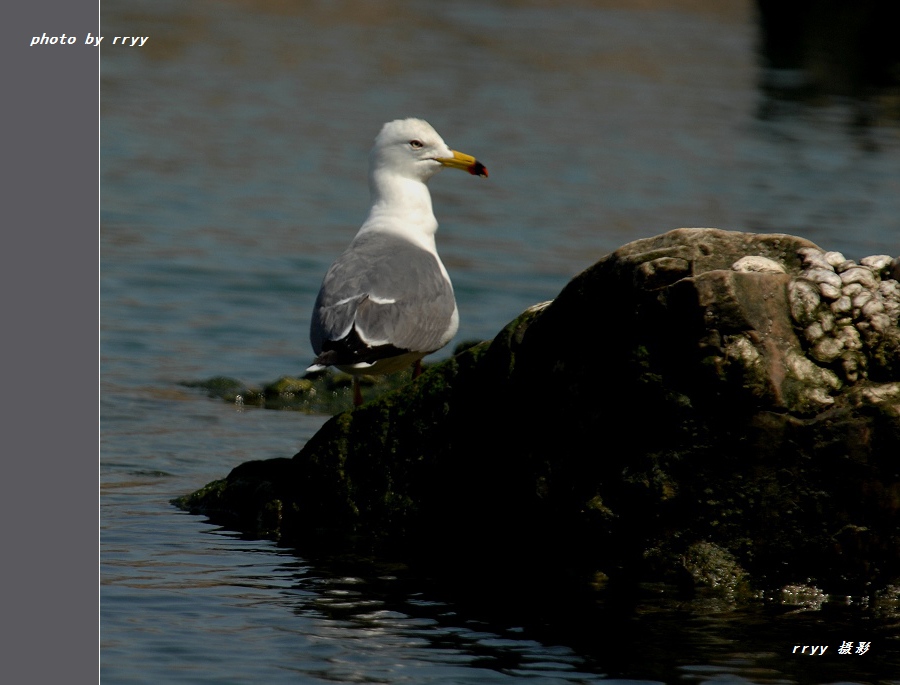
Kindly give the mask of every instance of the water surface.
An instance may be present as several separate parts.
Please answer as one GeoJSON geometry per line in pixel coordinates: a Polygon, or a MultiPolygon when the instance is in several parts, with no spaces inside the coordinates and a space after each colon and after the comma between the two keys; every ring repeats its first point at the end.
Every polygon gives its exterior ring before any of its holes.
{"type": "Polygon", "coordinates": [[[525,307],[554,297],[572,276],[627,241],[686,225],[796,234],[852,257],[900,251],[900,127],[888,116],[857,124],[861,101],[841,96],[784,101],[762,86],[777,77],[758,53],[760,38],[754,7],[747,2],[647,3],[438,2],[328,3],[108,0],[102,7],[103,35],[149,35],[144,49],[102,48],[101,405],[102,678],[104,682],[307,683],[544,683],[633,682],[768,683],[899,682],[897,624],[838,608],[792,613],[796,607],[737,611],[656,601],[589,620],[534,617],[527,594],[506,607],[481,606],[391,560],[327,559],[227,532],[171,507],[169,500],[223,476],[244,460],[293,455],[328,417],[234,407],[185,389],[178,382],[225,374],[255,385],[304,370],[312,358],[306,334],[314,295],[327,265],[347,243],[367,211],[366,160],[371,141],[384,120],[413,115],[429,119],[453,147],[478,156],[491,170],[489,180],[447,171],[432,181],[440,251],[454,281],[462,320],[457,340],[490,338],[525,307]],[[788,655],[795,642],[874,639],[869,655],[809,659],[788,655]]]}

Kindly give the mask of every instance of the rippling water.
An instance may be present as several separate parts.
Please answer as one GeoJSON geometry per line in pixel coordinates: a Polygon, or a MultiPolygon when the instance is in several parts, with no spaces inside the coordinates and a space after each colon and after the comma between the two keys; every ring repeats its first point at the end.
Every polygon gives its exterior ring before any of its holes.
{"type": "Polygon", "coordinates": [[[351,238],[367,209],[366,160],[371,141],[384,120],[413,115],[429,119],[453,147],[478,156],[491,170],[487,181],[447,171],[431,183],[441,229],[437,243],[456,287],[461,317],[459,340],[489,338],[528,305],[552,298],[573,275],[623,243],[685,225],[797,234],[852,257],[900,251],[900,127],[874,104],[843,97],[776,100],[761,85],[798,75],[767,70],[756,50],[761,40],[753,6],[747,2],[644,3],[610,2],[344,2],[109,0],[102,5],[103,35],[149,35],[145,48],[102,48],[101,403],[102,681],[106,682],[584,683],[589,682],[900,682],[900,636],[890,621],[861,619],[835,608],[814,612],[683,607],[648,597],[629,612],[601,612],[581,621],[531,616],[532,598],[524,594],[500,609],[479,605],[388,560],[329,559],[232,534],[173,508],[168,501],[219,477],[247,459],[291,456],[327,417],[232,407],[182,388],[177,382],[225,374],[255,384],[302,371],[312,358],[306,336],[313,298],[327,265],[351,238]],[[870,655],[799,660],[788,653],[797,640],[874,638],[870,655]],[[860,126],[859,109],[873,107],[876,114],[860,126]]]}

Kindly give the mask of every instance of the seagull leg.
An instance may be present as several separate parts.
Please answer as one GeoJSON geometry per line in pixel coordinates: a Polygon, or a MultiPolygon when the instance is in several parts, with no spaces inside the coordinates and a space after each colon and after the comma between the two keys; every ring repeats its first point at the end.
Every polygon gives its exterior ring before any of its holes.
{"type": "Polygon", "coordinates": [[[363,402],[363,400],[359,383],[358,377],[354,376],[352,381],[353,389],[353,403],[354,407],[359,407],[363,402]]]}
{"type": "Polygon", "coordinates": [[[419,377],[422,373],[422,369],[421,360],[417,360],[414,365],[413,370],[412,378],[415,379],[419,377]]]}

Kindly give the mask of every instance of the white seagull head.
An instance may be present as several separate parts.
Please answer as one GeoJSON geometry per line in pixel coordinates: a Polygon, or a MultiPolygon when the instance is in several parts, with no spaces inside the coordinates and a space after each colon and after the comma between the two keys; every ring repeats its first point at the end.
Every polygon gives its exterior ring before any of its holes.
{"type": "Polygon", "coordinates": [[[373,173],[385,172],[393,176],[397,176],[424,183],[444,167],[458,168],[479,176],[488,176],[486,168],[473,157],[451,149],[429,123],[421,119],[409,118],[386,123],[376,138],[370,154],[370,167],[373,173]]]}

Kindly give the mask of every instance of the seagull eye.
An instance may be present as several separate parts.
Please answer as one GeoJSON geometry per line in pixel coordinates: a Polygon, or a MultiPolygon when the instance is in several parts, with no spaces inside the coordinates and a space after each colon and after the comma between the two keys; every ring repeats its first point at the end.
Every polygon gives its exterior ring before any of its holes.
{"type": "Polygon", "coordinates": [[[414,139],[410,141],[409,140],[409,145],[414,149],[420,149],[422,148],[424,144],[420,140],[414,139]]]}

